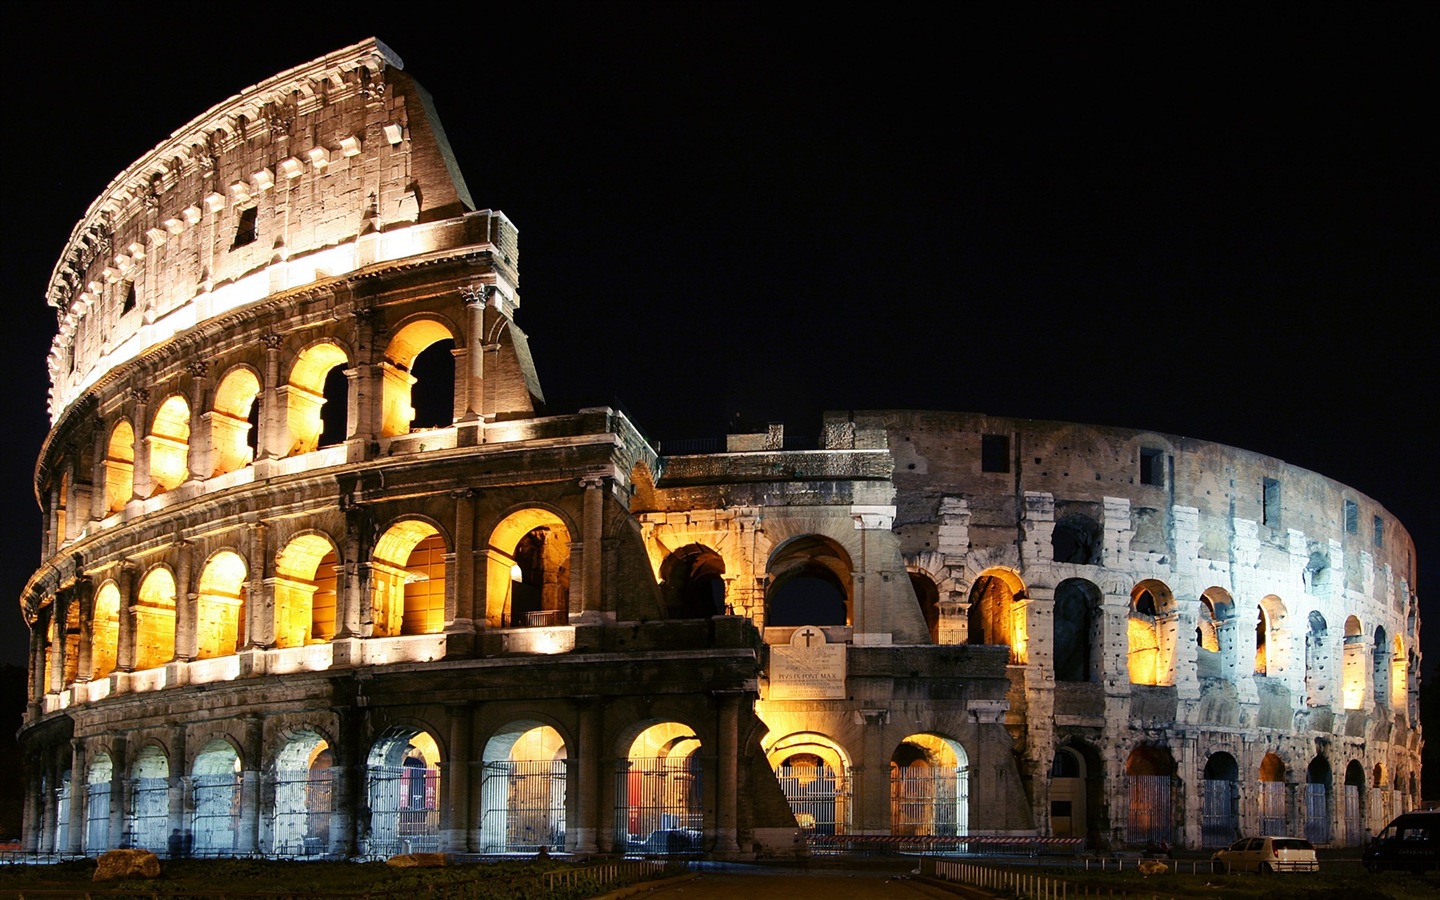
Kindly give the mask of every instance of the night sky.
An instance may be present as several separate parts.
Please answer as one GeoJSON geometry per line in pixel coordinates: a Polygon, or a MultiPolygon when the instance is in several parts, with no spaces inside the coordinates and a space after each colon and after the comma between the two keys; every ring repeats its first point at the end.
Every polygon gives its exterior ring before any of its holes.
{"type": "MultiPolygon", "coordinates": [[[[552,411],[618,403],[652,439],[721,436],[728,421],[785,421],[789,433],[816,433],[822,409],[932,408],[1144,428],[1240,446],[1324,473],[1373,497],[1402,519],[1417,542],[1421,588],[1440,551],[1432,418],[1440,274],[1433,29],[1424,7],[1289,5],[1270,18],[1241,5],[1186,5],[1164,12],[1093,4],[956,6],[942,19],[888,6],[842,17],[833,4],[804,17],[776,13],[777,4],[469,5],[443,19],[415,14],[427,4],[395,4],[385,16],[364,16],[360,6],[100,6],[55,3],[6,11],[4,260],[9,357],[0,594],[0,661],[23,662],[26,635],[14,601],[38,560],[40,518],[29,479],[45,432],[46,356],[56,320],[43,291],[70,229],[112,177],[193,117],[252,83],[374,34],[391,46],[432,94],[477,204],[503,210],[521,230],[521,325],[527,330],[552,411]]],[[[1427,672],[1440,664],[1438,620],[1430,624],[1427,672]]]]}

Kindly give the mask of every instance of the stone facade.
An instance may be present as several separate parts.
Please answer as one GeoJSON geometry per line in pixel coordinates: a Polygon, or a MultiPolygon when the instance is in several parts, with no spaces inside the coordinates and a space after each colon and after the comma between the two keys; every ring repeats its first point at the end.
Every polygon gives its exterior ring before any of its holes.
{"type": "Polygon", "coordinates": [[[702,852],[725,858],[805,853],[807,836],[1066,836],[1101,844],[1221,844],[1240,831],[1303,831],[1325,844],[1354,843],[1418,797],[1418,620],[1413,547],[1402,526],[1374,501],[1323,476],[1229,447],[1147,432],[950,413],[873,412],[826,415],[819,449],[789,450],[780,426],[700,453],[662,453],[614,409],[547,412],[518,312],[518,232],[501,212],[474,209],[429,99],[387,47],[370,40],[275,76],[206,112],[117,177],[77,226],[50,283],[60,325],[50,358],[52,427],[35,480],[46,519],[43,559],[20,601],[32,629],[31,704],[21,736],[27,760],[26,848],[47,853],[140,846],[171,853],[378,856],[404,852],[702,852]]]}

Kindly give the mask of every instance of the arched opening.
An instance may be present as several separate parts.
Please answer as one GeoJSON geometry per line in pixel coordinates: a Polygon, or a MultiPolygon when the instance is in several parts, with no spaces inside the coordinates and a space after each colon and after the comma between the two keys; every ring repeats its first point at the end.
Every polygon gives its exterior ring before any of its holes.
{"type": "Polygon", "coordinates": [[[926,624],[927,631],[932,642],[939,643],[939,590],[934,580],[928,575],[922,572],[911,571],[909,575],[912,588],[915,593],[921,614],[926,624]]]}
{"type": "Polygon", "coordinates": [[[1134,748],[1127,759],[1128,803],[1125,841],[1133,845],[1171,843],[1173,834],[1173,808],[1172,793],[1175,764],[1169,748],[1148,746],[1134,748]]]}
{"type": "Polygon", "coordinates": [[[147,438],[149,446],[149,471],[151,497],[176,488],[188,478],[188,442],[190,434],[190,409],[185,399],[179,395],[172,395],[161,404],[155,415],[150,433],[147,438]]]}
{"type": "Polygon", "coordinates": [[[707,618],[725,613],[724,561],[717,552],[700,544],[691,544],[674,551],[665,558],[660,567],[661,591],[668,618],[707,618]]]}
{"type": "Polygon", "coordinates": [[[1099,672],[1095,663],[1102,658],[1102,594],[1097,586],[1084,579],[1073,578],[1061,582],[1055,589],[1054,626],[1054,671],[1056,680],[1066,682],[1084,682],[1099,681],[1099,672]]]}
{"type": "Polygon", "coordinates": [[[166,568],[155,568],[148,573],[141,583],[138,594],[138,602],[133,609],[135,620],[135,669],[140,670],[157,667],[169,662],[174,656],[175,634],[176,587],[172,573],[166,568]]]}
{"type": "Polygon", "coordinates": [[[313,857],[327,855],[335,844],[332,830],[335,826],[335,759],[328,742],[313,730],[305,729],[292,735],[276,756],[274,814],[271,837],[273,854],[289,857],[313,857]]]}
{"type": "Polygon", "coordinates": [[[69,470],[70,461],[64,461],[59,487],[54,496],[55,520],[55,529],[54,538],[57,548],[65,543],[69,537],[68,510],[69,499],[72,489],[71,474],[69,470]]]}
{"type": "Polygon", "coordinates": [[[279,648],[296,647],[310,643],[330,640],[336,633],[336,579],[337,555],[329,539],[319,534],[307,533],[295,537],[286,545],[277,558],[274,591],[275,619],[275,646],[279,648]]]}
{"type": "Polygon", "coordinates": [[[114,776],[114,763],[109,753],[101,751],[91,760],[87,774],[86,793],[86,822],[84,848],[87,853],[94,854],[110,849],[111,784],[114,776]]]}
{"type": "Polygon", "coordinates": [[[73,599],[67,607],[64,631],[65,652],[64,659],[64,670],[62,674],[62,684],[68,687],[74,684],[79,677],[80,649],[82,630],[79,601],[73,599]]]}
{"type": "Polygon", "coordinates": [[[241,808],[241,763],[235,748],[220,738],[207,743],[196,757],[193,767],[191,784],[194,806],[192,830],[194,852],[201,856],[231,856],[235,851],[241,808]]]}
{"type": "Polygon", "coordinates": [[[1009,661],[1012,665],[1026,663],[1028,642],[1025,607],[1029,603],[1024,583],[1011,571],[1000,569],[991,569],[981,574],[973,584],[969,593],[968,631],[967,644],[1007,645],[1010,649],[1009,661]]]}
{"type": "Polygon", "coordinates": [[[681,855],[699,853],[704,849],[704,798],[701,773],[700,740],[691,727],[678,722],[670,721],[651,725],[637,735],[626,753],[626,763],[618,774],[616,820],[617,852],[651,855],[681,855]]]}
{"type": "Polygon", "coordinates": [[[374,744],[368,758],[367,768],[370,822],[367,855],[384,856],[417,852],[439,852],[439,823],[440,757],[438,745],[431,735],[418,729],[398,727],[392,729],[374,744]]]}
{"type": "Polygon", "coordinates": [[[1365,783],[1365,774],[1363,766],[1358,760],[1353,759],[1347,764],[1343,789],[1344,807],[1345,844],[1349,846],[1358,846],[1364,843],[1363,820],[1363,791],[1365,783]]]}
{"type": "Polygon", "coordinates": [[[1330,839],[1330,816],[1329,803],[1332,778],[1330,765],[1324,757],[1316,755],[1307,768],[1307,782],[1304,786],[1304,832],[1306,839],[1316,846],[1329,843],[1330,839]]]}
{"type": "Polygon", "coordinates": [[[98,680],[106,677],[116,669],[118,648],[120,593],[114,582],[106,581],[96,593],[92,621],[91,661],[92,665],[91,680],[98,680]]]}
{"type": "Polygon", "coordinates": [[[197,586],[196,614],[197,658],[206,659],[234,654],[245,642],[245,607],[247,567],[243,558],[233,551],[225,550],[214,554],[206,563],[197,586]]]}
{"type": "Polygon", "coordinates": [[[127,818],[123,846],[146,849],[162,853],[168,846],[168,825],[169,807],[168,792],[169,764],[164,750],[154,744],[148,744],[140,750],[130,770],[130,783],[131,801],[127,818]]]}
{"type": "Polygon", "coordinates": [[[287,455],[306,453],[345,440],[348,422],[348,381],[344,373],[348,360],[345,351],[335,343],[326,341],[307,347],[298,357],[285,390],[287,422],[290,442],[287,455]]]}
{"type": "Polygon", "coordinates": [[[128,421],[122,420],[113,428],[108,442],[104,464],[105,480],[104,491],[106,515],[121,512],[134,493],[134,463],[135,447],[134,430],[128,421]]]}
{"type": "Polygon", "coordinates": [[[561,625],[568,621],[570,572],[570,531],[556,514],[545,509],[531,508],[517,511],[506,517],[492,532],[487,560],[487,618],[492,627],[515,627],[561,625]]]}
{"type": "Polygon", "coordinates": [[[968,755],[958,741],[935,734],[918,733],[907,736],[897,747],[890,761],[891,783],[891,833],[898,835],[931,836],[960,836],[968,834],[968,755]]]}
{"type": "Polygon", "coordinates": [[[1210,755],[1206,763],[1202,788],[1202,807],[1201,838],[1203,847],[1225,847],[1239,838],[1239,768],[1234,756],[1225,752],[1217,752],[1210,755]]]}
{"type": "Polygon", "coordinates": [[[211,475],[219,475],[244,468],[254,460],[256,445],[257,400],[261,387],[256,374],[248,368],[237,368],[225,375],[216,389],[214,407],[210,416],[212,460],[211,475]]]}
{"type": "Polygon", "coordinates": [[[566,837],[566,746],[558,730],[538,722],[512,722],[489,740],[483,753],[482,804],[480,820],[481,852],[534,854],[541,849],[564,850],[566,837]]]}
{"type": "Polygon", "coordinates": [[[413,428],[449,426],[453,421],[454,379],[453,336],[446,326],[435,320],[422,319],[408,323],[395,334],[386,350],[382,367],[382,412],[381,435],[387,437],[408,434],[413,428]]]}
{"type": "Polygon", "coordinates": [[[1128,665],[1131,684],[1168,685],[1173,683],[1173,670],[1171,662],[1174,634],[1174,598],[1167,586],[1157,580],[1146,580],[1137,584],[1132,590],[1127,626],[1128,644],[1128,665]]]}
{"type": "Polygon", "coordinates": [[[1282,601],[1276,595],[1267,595],[1258,603],[1256,630],[1256,645],[1254,661],[1254,674],[1261,676],[1276,674],[1283,670],[1285,659],[1284,651],[1279,645],[1279,630],[1284,623],[1286,611],[1282,601]]]}
{"type": "Polygon", "coordinates": [[[1289,833],[1285,787],[1286,777],[1286,768],[1284,763],[1275,753],[1266,753],[1261,762],[1258,775],[1260,818],[1261,833],[1267,835],[1283,835],[1289,833]]]}
{"type": "Polygon", "coordinates": [[[1390,697],[1390,705],[1391,709],[1404,714],[1408,707],[1407,696],[1409,673],[1407,663],[1407,657],[1401,637],[1396,636],[1393,641],[1393,654],[1391,658],[1390,697]]]}
{"type": "Polygon", "coordinates": [[[61,773],[59,786],[54,790],[51,798],[55,804],[53,819],[54,827],[53,842],[52,846],[58,850],[68,846],[69,826],[69,819],[71,804],[72,772],[69,768],[61,773]]]}
{"type": "Polygon", "coordinates": [[[373,636],[440,633],[445,628],[446,547],[443,538],[434,526],[421,520],[405,520],[391,525],[376,543],[371,560],[373,636]]]}
{"type": "Polygon", "coordinates": [[[803,626],[844,626],[851,622],[852,603],[850,592],[852,565],[848,554],[839,544],[828,538],[817,535],[805,535],[786,542],[772,554],[767,567],[769,585],[766,594],[766,625],[776,627],[803,626]]]}
{"type": "Polygon", "coordinates": [[[1235,629],[1226,625],[1234,616],[1234,606],[1230,594],[1222,588],[1212,586],[1201,594],[1196,634],[1197,650],[1197,674],[1203,678],[1209,677],[1232,681],[1235,677],[1235,629]]]}
{"type": "Polygon", "coordinates": [[[1307,707],[1328,707],[1332,701],[1331,695],[1330,650],[1328,644],[1328,627],[1323,615],[1317,611],[1310,611],[1308,618],[1308,625],[1306,637],[1305,685],[1307,707]]]}
{"type": "Polygon", "coordinates": [[[767,756],[780,786],[795,816],[797,824],[806,835],[834,836],[849,833],[851,809],[850,767],[844,751],[831,738],[811,733],[799,733],[782,738],[768,751],[767,756]]]}
{"type": "Polygon", "coordinates": [[[1374,688],[1375,704],[1383,708],[1390,708],[1390,676],[1392,651],[1385,629],[1381,626],[1374,630],[1372,649],[1373,661],[1372,677],[1374,688]]]}
{"type": "Polygon", "coordinates": [[[1364,644],[1363,629],[1359,619],[1352,615],[1346,619],[1343,643],[1343,681],[1342,692],[1344,708],[1348,710],[1357,710],[1364,707],[1368,666],[1364,644]]]}
{"type": "Polygon", "coordinates": [[[1103,529],[1094,519],[1084,514],[1074,513],[1063,517],[1056,521],[1052,535],[1052,559],[1056,562],[1086,565],[1100,564],[1103,541],[1103,529]]]}

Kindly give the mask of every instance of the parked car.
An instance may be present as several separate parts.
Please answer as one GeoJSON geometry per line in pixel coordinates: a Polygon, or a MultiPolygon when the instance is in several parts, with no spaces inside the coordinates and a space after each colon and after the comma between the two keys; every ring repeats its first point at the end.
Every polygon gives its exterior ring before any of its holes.
{"type": "Polygon", "coordinates": [[[1373,838],[1363,852],[1362,861],[1369,872],[1378,872],[1390,869],[1410,870],[1418,873],[1440,869],[1440,810],[1407,812],[1393,819],[1385,829],[1373,838]]]}
{"type": "Polygon", "coordinates": [[[651,832],[643,842],[630,842],[629,852],[650,855],[664,855],[693,854],[701,852],[703,848],[703,834],[689,829],[660,829],[651,832]]]}
{"type": "Polygon", "coordinates": [[[1234,872],[1253,872],[1261,875],[1282,872],[1319,872],[1319,863],[1313,845],[1305,839],[1282,836],[1260,836],[1240,839],[1228,847],[1213,854],[1212,863],[1215,871],[1234,872]]]}

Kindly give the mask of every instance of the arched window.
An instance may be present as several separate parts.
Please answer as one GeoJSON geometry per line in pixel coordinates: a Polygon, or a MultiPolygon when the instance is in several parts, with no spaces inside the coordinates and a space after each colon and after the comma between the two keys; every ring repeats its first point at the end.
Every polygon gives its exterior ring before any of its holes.
{"type": "Polygon", "coordinates": [[[1330,765],[1324,757],[1317,755],[1307,767],[1307,782],[1304,786],[1304,834],[1307,840],[1316,845],[1329,843],[1330,839],[1330,818],[1329,799],[1332,780],[1330,765]]]}
{"type": "Polygon", "coordinates": [[[692,727],[675,721],[654,723],[635,736],[624,753],[628,765],[619,773],[616,794],[617,852],[631,852],[649,855],[696,855],[704,850],[704,793],[701,769],[701,742],[692,727]]]}
{"type": "Polygon", "coordinates": [[[211,475],[219,475],[240,469],[251,463],[255,457],[258,405],[256,401],[261,389],[259,379],[249,368],[237,368],[225,375],[216,390],[214,407],[210,415],[211,451],[211,475]]]}
{"type": "Polygon", "coordinates": [[[196,615],[197,658],[206,659],[234,654],[245,642],[245,607],[247,567],[243,558],[233,551],[225,550],[213,555],[202,570],[197,588],[196,615]]]}
{"type": "Polygon", "coordinates": [[[776,627],[811,625],[826,626],[841,626],[849,624],[851,607],[850,592],[852,568],[849,556],[838,543],[818,535],[806,535],[786,542],[772,556],[767,567],[770,581],[766,596],[766,625],[776,627]]]}
{"type": "Polygon", "coordinates": [[[1308,618],[1308,628],[1306,638],[1306,658],[1305,679],[1307,707],[1328,707],[1331,703],[1331,654],[1328,635],[1328,626],[1322,614],[1317,611],[1310,611],[1308,618]]]}
{"type": "Polygon", "coordinates": [[[1285,798],[1286,767],[1281,759],[1273,753],[1267,753],[1262,760],[1258,772],[1259,790],[1260,824],[1262,834],[1271,835],[1288,834],[1288,819],[1285,798]]]}
{"type": "Polygon", "coordinates": [[[915,593],[921,614],[925,621],[928,634],[932,642],[939,643],[939,590],[934,580],[925,573],[911,571],[909,575],[912,588],[915,593]]]}
{"type": "Polygon", "coordinates": [[[1026,618],[1027,593],[1023,582],[1012,572],[1002,569],[990,569],[982,573],[973,584],[969,593],[968,632],[967,643],[992,645],[1003,644],[1010,648],[1009,661],[1013,664],[1023,664],[1027,659],[1028,636],[1026,618]]]}
{"type": "Polygon", "coordinates": [[[1392,651],[1385,629],[1381,626],[1375,629],[1372,648],[1373,660],[1373,680],[1375,705],[1388,708],[1391,701],[1390,682],[1392,651]]]}
{"type": "Polygon", "coordinates": [[[174,657],[176,594],[175,580],[169,570],[155,567],[146,575],[140,586],[138,604],[134,607],[135,623],[135,669],[140,670],[156,667],[167,663],[174,657]]]}
{"type": "Polygon", "coordinates": [[[1365,650],[1363,629],[1359,619],[1352,615],[1346,619],[1343,648],[1343,707],[1348,710],[1357,710],[1363,707],[1366,697],[1366,686],[1369,664],[1365,650]]]}
{"type": "Polygon", "coordinates": [[[931,836],[956,836],[968,834],[968,756],[960,742],[939,735],[919,733],[908,736],[898,745],[891,758],[891,833],[898,835],[931,836]]]}
{"type": "Polygon", "coordinates": [[[825,736],[812,733],[797,733],[782,738],[767,752],[767,756],[799,826],[806,835],[834,836],[849,833],[852,806],[848,757],[835,741],[825,736]]]}
{"type": "Polygon", "coordinates": [[[534,721],[510,723],[488,741],[483,753],[482,806],[480,817],[481,853],[534,853],[541,849],[564,850],[566,840],[566,747],[561,735],[552,727],[534,721]]]}
{"type": "Polygon", "coordinates": [[[96,593],[92,623],[91,661],[92,665],[91,680],[98,680],[107,677],[116,668],[118,644],[120,593],[114,582],[106,581],[96,593]]]}
{"type": "Polygon", "coordinates": [[[128,421],[122,420],[112,430],[108,443],[104,462],[105,480],[105,507],[107,514],[117,513],[124,509],[126,503],[133,498],[134,490],[134,466],[135,446],[133,429],[128,421]]]}
{"type": "Polygon", "coordinates": [[[1072,742],[1057,748],[1050,767],[1049,794],[1051,832],[1057,837],[1085,838],[1100,832],[1100,814],[1104,806],[1103,765],[1098,754],[1093,747],[1081,742],[1072,742]]]}
{"type": "Polygon", "coordinates": [[[1264,676],[1281,673],[1286,662],[1284,650],[1280,647],[1278,631],[1283,624],[1285,617],[1285,608],[1280,599],[1274,595],[1268,595],[1261,600],[1257,610],[1256,637],[1256,647],[1254,661],[1254,674],[1264,676]]]}
{"type": "Polygon", "coordinates": [[[171,395],[161,404],[155,415],[150,433],[147,438],[149,445],[149,471],[151,497],[176,488],[188,478],[188,444],[190,433],[190,409],[185,399],[178,395],[171,395]]]}
{"type": "Polygon", "coordinates": [[[1358,760],[1352,759],[1347,766],[1343,790],[1344,802],[1344,824],[1345,830],[1344,843],[1349,846],[1358,846],[1364,843],[1363,817],[1363,792],[1365,781],[1365,774],[1363,766],[1358,760]]]}
{"type": "Polygon", "coordinates": [[[392,525],[377,542],[372,557],[372,611],[374,636],[439,633],[445,627],[445,540],[431,524],[418,520],[405,520],[392,525]]]}
{"type": "Polygon", "coordinates": [[[307,643],[331,640],[336,632],[336,569],[338,561],[333,545],[326,537],[313,533],[298,535],[286,545],[277,558],[274,594],[275,620],[274,646],[281,648],[302,646],[307,643]]]}
{"type": "Polygon", "coordinates": [[[318,448],[343,441],[346,437],[348,412],[348,384],[343,369],[349,363],[345,351],[337,344],[325,340],[302,351],[293,367],[286,389],[286,412],[290,443],[287,455],[307,453],[318,448]]]}
{"type": "Polygon", "coordinates": [[[707,618],[725,613],[725,583],[723,577],[725,566],[723,559],[713,550],[700,544],[689,544],[669,554],[660,566],[662,596],[668,618],[707,618]]]}
{"type": "Polygon", "coordinates": [[[130,800],[125,828],[126,838],[131,846],[143,848],[164,848],[168,846],[169,818],[169,764],[165,751],[155,744],[147,744],[140,751],[130,769],[130,800]]]}
{"type": "Polygon", "coordinates": [[[241,762],[235,750],[227,741],[216,739],[207,743],[196,757],[191,781],[194,810],[191,830],[196,854],[202,856],[233,855],[240,823],[241,801],[241,762]]]}
{"type": "Polygon", "coordinates": [[[84,848],[87,854],[97,854],[110,849],[111,782],[114,776],[114,765],[109,752],[100,751],[91,761],[87,772],[86,785],[86,822],[84,848]]]}
{"type": "Polygon", "coordinates": [[[387,437],[407,434],[415,427],[449,426],[454,418],[454,381],[453,336],[446,326],[436,320],[420,319],[408,323],[395,334],[387,348],[382,366],[382,412],[381,435],[387,437]]]}
{"type": "Polygon", "coordinates": [[[1129,790],[1125,840],[1129,843],[1142,845],[1168,843],[1172,840],[1173,822],[1172,783],[1176,765],[1168,748],[1147,746],[1134,748],[1126,761],[1126,772],[1129,790]]]}
{"type": "Polygon", "coordinates": [[[1096,664],[1102,657],[1101,644],[1103,637],[1101,625],[1103,614],[1101,592],[1097,586],[1085,579],[1066,579],[1055,588],[1054,629],[1054,673],[1057,681],[1072,682],[1085,682],[1098,681],[1100,673],[1096,664]]]}
{"type": "Polygon", "coordinates": [[[1233,682],[1235,676],[1235,633],[1233,625],[1226,625],[1234,618],[1234,605],[1229,593],[1220,587],[1212,586],[1203,592],[1200,599],[1196,633],[1197,651],[1197,674],[1201,677],[1211,677],[1233,682]]]}
{"type": "Polygon", "coordinates": [[[1056,521],[1052,535],[1052,558],[1056,562],[1090,565],[1100,564],[1103,539],[1103,530],[1095,520],[1081,513],[1072,513],[1056,521]]]}
{"type": "Polygon", "coordinates": [[[1167,586],[1157,580],[1145,580],[1133,587],[1127,625],[1128,641],[1128,665],[1131,684],[1166,685],[1173,683],[1172,654],[1174,642],[1174,598],[1167,586]]]}

